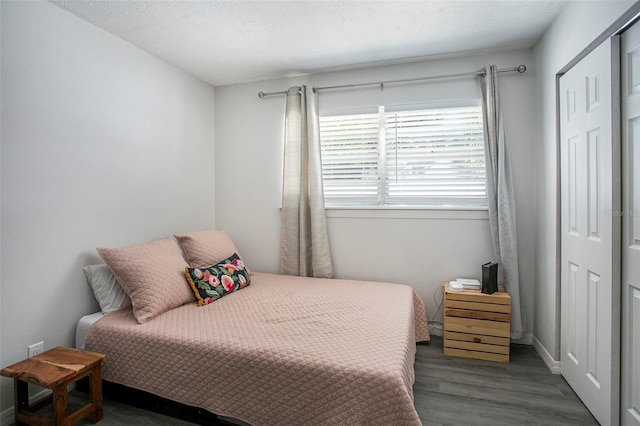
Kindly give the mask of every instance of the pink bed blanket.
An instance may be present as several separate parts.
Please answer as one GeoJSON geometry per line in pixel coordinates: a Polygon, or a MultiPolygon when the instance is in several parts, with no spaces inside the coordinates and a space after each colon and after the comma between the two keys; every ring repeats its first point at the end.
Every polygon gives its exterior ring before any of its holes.
{"type": "Polygon", "coordinates": [[[249,287],[228,295],[210,305],[199,308],[195,302],[170,310],[144,324],[137,324],[130,308],[111,313],[94,324],[87,334],[86,349],[107,354],[103,369],[104,379],[247,422],[254,426],[313,425],[421,425],[413,400],[415,342],[429,339],[424,303],[410,286],[384,283],[306,278],[255,273],[249,287]]]}

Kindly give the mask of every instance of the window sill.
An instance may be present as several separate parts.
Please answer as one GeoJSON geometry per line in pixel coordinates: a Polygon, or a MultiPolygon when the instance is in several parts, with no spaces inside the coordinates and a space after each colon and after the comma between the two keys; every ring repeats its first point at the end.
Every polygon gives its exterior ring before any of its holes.
{"type": "Polygon", "coordinates": [[[443,209],[431,208],[427,209],[423,208],[409,207],[326,207],[326,214],[327,218],[365,218],[388,219],[418,219],[473,220],[488,220],[488,210],[483,208],[451,209],[441,208],[443,209]]]}

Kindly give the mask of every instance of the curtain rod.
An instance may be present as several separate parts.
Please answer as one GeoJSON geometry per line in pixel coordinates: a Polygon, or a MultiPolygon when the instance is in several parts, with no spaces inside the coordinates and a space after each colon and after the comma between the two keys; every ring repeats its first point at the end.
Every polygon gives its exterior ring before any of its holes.
{"type": "MultiPolygon", "coordinates": [[[[383,88],[385,84],[407,83],[430,80],[434,79],[453,78],[484,75],[485,71],[476,71],[474,72],[468,72],[436,75],[407,79],[393,80],[378,82],[374,82],[342,85],[318,87],[314,87],[313,90],[315,92],[323,90],[330,90],[354,88],[368,86],[379,86],[383,88]]],[[[515,68],[499,69],[498,73],[514,72],[523,73],[527,70],[526,66],[521,64],[515,68]]],[[[281,95],[286,95],[289,91],[279,91],[277,92],[268,92],[270,93],[261,92],[257,93],[259,98],[263,98],[268,96],[281,95]]]]}

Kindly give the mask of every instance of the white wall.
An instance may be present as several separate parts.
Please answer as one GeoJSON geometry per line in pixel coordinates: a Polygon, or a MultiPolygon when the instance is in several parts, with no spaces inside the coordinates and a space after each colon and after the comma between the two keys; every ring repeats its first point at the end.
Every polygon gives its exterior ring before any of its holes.
{"type": "MultiPolygon", "coordinates": [[[[534,173],[534,137],[536,125],[534,118],[535,74],[531,50],[346,71],[216,88],[216,225],[229,231],[249,266],[256,270],[277,272],[279,267],[280,206],[285,98],[280,95],[259,100],[256,93],[286,90],[289,86],[302,83],[318,86],[388,80],[479,69],[490,63],[496,63],[501,69],[523,63],[530,67],[526,74],[500,74],[500,83],[508,140],[511,147],[516,189],[520,263],[524,304],[531,331],[533,309],[534,173]]],[[[435,314],[434,294],[443,282],[458,277],[480,277],[480,265],[493,257],[486,213],[462,220],[450,212],[403,211],[400,218],[368,212],[330,210],[328,223],[336,277],[406,283],[414,286],[427,303],[429,317],[435,314]]],[[[385,104],[412,103],[446,99],[480,98],[479,89],[474,78],[463,80],[440,81],[416,85],[386,86],[382,92],[378,88],[320,92],[320,111],[385,104]]],[[[435,317],[441,321],[442,311],[435,317]]]]}
{"type": "Polygon", "coordinates": [[[534,337],[538,344],[557,362],[560,358],[559,338],[560,315],[559,284],[556,279],[559,266],[556,246],[559,231],[557,221],[558,177],[557,173],[558,151],[556,136],[556,74],[606,29],[635,2],[629,1],[604,1],[600,2],[569,2],[536,46],[534,50],[536,68],[536,114],[540,125],[536,127],[537,133],[536,156],[537,166],[536,189],[536,200],[535,289],[534,337]]]}
{"type": "MultiPolygon", "coordinates": [[[[101,262],[94,247],[138,244],[184,231],[214,227],[214,88],[47,2],[1,2],[2,76],[1,250],[2,254],[1,363],[3,367],[26,357],[27,345],[44,340],[46,350],[56,345],[74,345],[75,324],[82,315],[99,310],[81,271],[84,265],[101,262]]],[[[11,379],[1,378],[1,410],[11,406],[13,390],[11,379]]]]}

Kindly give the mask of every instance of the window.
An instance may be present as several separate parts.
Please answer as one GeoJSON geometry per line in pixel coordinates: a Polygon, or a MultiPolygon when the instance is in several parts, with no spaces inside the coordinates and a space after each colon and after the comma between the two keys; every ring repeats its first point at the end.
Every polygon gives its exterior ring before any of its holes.
{"type": "Polygon", "coordinates": [[[381,106],[376,113],[324,116],[320,118],[322,169],[326,207],[387,206],[413,206],[427,208],[487,208],[482,113],[480,106],[455,107],[399,111],[389,111],[381,106]]]}

